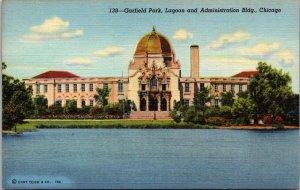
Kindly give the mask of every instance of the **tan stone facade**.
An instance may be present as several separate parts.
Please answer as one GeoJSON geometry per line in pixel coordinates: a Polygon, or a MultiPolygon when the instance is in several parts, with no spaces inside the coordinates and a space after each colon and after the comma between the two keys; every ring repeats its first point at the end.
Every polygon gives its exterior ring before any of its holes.
{"type": "Polygon", "coordinates": [[[206,86],[210,91],[210,95],[214,97],[208,105],[215,106],[221,106],[220,101],[221,93],[229,91],[233,91],[235,95],[240,91],[246,91],[248,85],[250,76],[246,74],[238,75],[231,77],[210,77],[204,78],[200,76],[199,65],[199,45],[192,45],[190,49],[190,57],[191,73],[190,77],[181,77],[181,65],[176,59],[175,52],[167,38],[154,30],[141,38],[137,45],[133,58],[128,67],[128,77],[97,77],[83,78],[69,73],[68,78],[63,72],[55,76],[48,73],[42,74],[31,79],[25,79],[25,85],[33,87],[33,96],[44,95],[48,101],[48,105],[60,105],[64,106],[68,100],[76,100],[78,108],[84,105],[93,106],[96,104],[94,97],[97,88],[106,88],[111,89],[109,97],[109,102],[118,102],[124,99],[129,99],[135,102],[138,111],[169,111],[173,109],[175,101],[183,100],[187,104],[192,105],[195,93],[202,90],[206,86]]]}
{"type": "Polygon", "coordinates": [[[67,100],[77,100],[77,107],[82,107],[83,104],[87,106],[94,106],[96,103],[94,99],[94,95],[96,94],[96,88],[106,88],[110,89],[109,102],[117,102],[127,97],[128,85],[128,78],[116,77],[109,77],[105,78],[67,78],[45,79],[33,79],[25,80],[26,85],[32,87],[34,97],[38,95],[44,95],[48,101],[48,105],[53,105],[53,104],[65,106],[67,100]]]}

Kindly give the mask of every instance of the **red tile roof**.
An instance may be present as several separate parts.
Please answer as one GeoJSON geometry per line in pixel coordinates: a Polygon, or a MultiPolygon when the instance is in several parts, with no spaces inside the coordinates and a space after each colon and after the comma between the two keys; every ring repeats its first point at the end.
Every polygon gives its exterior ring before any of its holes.
{"type": "Polygon", "coordinates": [[[48,71],[46,72],[33,77],[34,79],[47,78],[80,78],[79,76],[69,72],[65,71],[48,71]]]}
{"type": "Polygon", "coordinates": [[[232,76],[233,77],[243,77],[248,78],[254,76],[260,72],[258,71],[243,71],[245,72],[241,72],[237,74],[232,76]]]}

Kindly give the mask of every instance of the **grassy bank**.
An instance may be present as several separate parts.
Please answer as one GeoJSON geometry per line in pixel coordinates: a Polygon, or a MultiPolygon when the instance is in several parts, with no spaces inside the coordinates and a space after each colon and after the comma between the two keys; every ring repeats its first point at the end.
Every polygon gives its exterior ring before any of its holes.
{"type": "MultiPolygon", "coordinates": [[[[36,131],[40,128],[147,128],[151,129],[155,128],[159,128],[190,129],[213,128],[226,129],[246,129],[248,130],[253,129],[257,130],[276,129],[276,127],[272,126],[217,126],[201,125],[182,122],[181,123],[177,123],[172,120],[123,120],[117,119],[115,120],[26,120],[26,123],[21,125],[17,125],[17,133],[21,133],[31,131],[36,131]]],[[[14,129],[11,131],[3,131],[7,134],[14,133],[14,129]]],[[[298,126],[293,126],[289,127],[285,126],[285,128],[298,128],[298,126]]]]}
{"type": "Polygon", "coordinates": [[[184,123],[183,122],[178,124],[171,120],[26,120],[26,123],[21,125],[17,125],[17,132],[35,131],[39,128],[215,128],[212,126],[207,126],[199,125],[184,123]]]}

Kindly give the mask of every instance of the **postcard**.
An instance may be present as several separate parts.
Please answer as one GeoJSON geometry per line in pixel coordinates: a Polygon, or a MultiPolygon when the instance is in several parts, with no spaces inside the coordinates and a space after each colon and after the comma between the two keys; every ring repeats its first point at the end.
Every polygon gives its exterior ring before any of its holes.
{"type": "Polygon", "coordinates": [[[2,6],[2,188],[8,189],[298,189],[299,183],[299,2],[295,0],[267,0],[261,1],[227,0],[147,1],[125,0],[112,1],[104,0],[3,0],[2,6]]]}

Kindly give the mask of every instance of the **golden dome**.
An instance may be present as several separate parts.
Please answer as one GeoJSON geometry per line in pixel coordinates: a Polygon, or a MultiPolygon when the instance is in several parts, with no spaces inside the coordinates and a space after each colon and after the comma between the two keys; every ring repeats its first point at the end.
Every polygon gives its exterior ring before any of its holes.
{"type": "Polygon", "coordinates": [[[153,28],[152,32],[149,33],[143,36],[138,43],[134,55],[138,55],[153,54],[161,53],[165,55],[171,55],[172,51],[171,46],[167,38],[161,34],[157,32],[156,31],[154,27],[153,28]]]}

